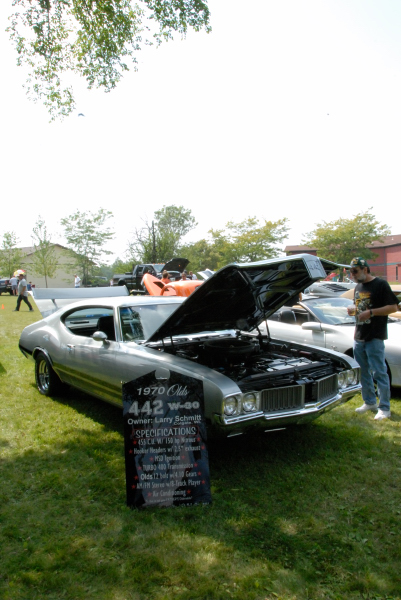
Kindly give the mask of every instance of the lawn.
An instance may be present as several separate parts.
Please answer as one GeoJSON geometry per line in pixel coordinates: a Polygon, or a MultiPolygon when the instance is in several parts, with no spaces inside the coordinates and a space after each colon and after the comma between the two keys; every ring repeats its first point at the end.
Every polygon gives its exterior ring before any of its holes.
{"type": "Polygon", "coordinates": [[[17,349],[21,328],[41,317],[39,312],[29,313],[24,304],[19,313],[12,312],[16,300],[3,294],[0,298],[1,353],[0,358],[0,446],[1,450],[0,497],[0,598],[4,600],[221,600],[225,599],[254,600],[360,599],[369,600],[401,600],[401,460],[401,395],[393,394],[391,421],[375,422],[372,414],[359,416],[353,411],[361,401],[360,395],[309,426],[225,442],[210,441],[209,448],[213,504],[207,507],[131,510],[126,507],[122,411],[71,389],[61,398],[43,398],[35,388],[33,366],[17,349]]]}

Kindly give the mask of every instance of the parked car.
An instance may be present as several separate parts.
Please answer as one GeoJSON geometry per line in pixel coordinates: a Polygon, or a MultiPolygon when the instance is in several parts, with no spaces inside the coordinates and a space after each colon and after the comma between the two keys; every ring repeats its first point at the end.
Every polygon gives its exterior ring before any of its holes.
{"type": "Polygon", "coordinates": [[[89,277],[83,280],[83,286],[86,287],[108,287],[110,284],[110,279],[104,276],[89,276],[89,277]]]}
{"type": "Polygon", "coordinates": [[[165,284],[159,279],[148,273],[143,276],[142,283],[148,294],[156,296],[182,296],[187,297],[197,289],[204,282],[201,280],[188,280],[190,279],[176,281],[172,281],[169,283],[165,284]]]}
{"type": "Polygon", "coordinates": [[[133,265],[133,271],[120,275],[113,275],[113,285],[126,286],[133,294],[147,293],[142,281],[145,274],[149,274],[159,279],[162,279],[162,273],[164,270],[168,271],[171,280],[177,280],[181,279],[181,274],[189,263],[189,260],[184,258],[174,258],[166,263],[141,264],[133,265]]]}
{"type": "Polygon", "coordinates": [[[340,295],[349,290],[353,290],[357,284],[349,280],[341,282],[325,281],[314,282],[304,290],[304,294],[309,295],[315,295],[325,297],[332,297],[338,294],[340,295]]]}
{"type": "MultiPolygon", "coordinates": [[[[347,307],[353,304],[352,299],[341,297],[324,298],[310,297],[302,300],[292,307],[282,308],[277,312],[270,316],[267,322],[269,331],[272,336],[288,341],[321,347],[345,353],[353,357],[353,343],[355,323],[355,317],[347,315],[347,307]]],[[[388,328],[388,338],[385,342],[385,354],[391,385],[395,387],[401,387],[401,320],[389,317],[388,328]]]]}
{"type": "Polygon", "coordinates": [[[311,421],[328,410],[348,400],[360,391],[360,370],[354,358],[329,350],[295,343],[290,344],[253,330],[282,305],[295,297],[312,281],[325,275],[325,268],[331,271],[334,266],[309,255],[300,255],[252,263],[228,265],[209,278],[188,297],[129,296],[125,287],[116,286],[100,289],[34,290],[35,302],[46,318],[25,328],[21,334],[19,346],[24,355],[34,360],[37,389],[43,395],[54,395],[62,383],[69,384],[94,396],[122,406],[122,382],[128,382],[160,370],[196,378],[203,382],[205,417],[210,428],[229,436],[252,431],[275,429],[311,421]],[[115,296],[120,289],[125,296],[115,296]]]}
{"type": "Polygon", "coordinates": [[[1,278],[0,281],[0,295],[3,293],[9,293],[11,296],[12,294],[12,286],[9,278],[1,278]]]}

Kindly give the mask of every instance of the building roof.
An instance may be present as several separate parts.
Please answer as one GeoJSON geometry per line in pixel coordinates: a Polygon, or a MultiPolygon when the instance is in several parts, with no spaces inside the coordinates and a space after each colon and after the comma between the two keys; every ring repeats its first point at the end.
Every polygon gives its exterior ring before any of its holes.
{"type": "Polygon", "coordinates": [[[376,241],[374,242],[370,245],[367,247],[384,247],[397,245],[401,244],[401,234],[397,234],[399,235],[392,235],[384,237],[382,242],[376,241]]]}
{"type": "MultiPolygon", "coordinates": [[[[35,250],[34,246],[30,246],[28,247],[20,247],[19,250],[20,250],[26,255],[32,254],[36,251],[35,250]]],[[[53,243],[52,246],[56,246],[63,249],[68,250],[68,248],[57,243],[53,243]]]]}
{"type": "Polygon", "coordinates": [[[284,250],[284,252],[301,252],[299,253],[306,252],[316,251],[317,250],[306,245],[295,245],[293,246],[286,246],[284,250]]]}

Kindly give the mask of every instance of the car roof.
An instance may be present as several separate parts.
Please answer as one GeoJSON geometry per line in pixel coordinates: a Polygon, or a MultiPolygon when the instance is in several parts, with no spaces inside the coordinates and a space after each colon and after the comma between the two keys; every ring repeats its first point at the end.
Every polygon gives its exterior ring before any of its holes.
{"type": "Polygon", "coordinates": [[[59,310],[67,307],[73,309],[83,308],[89,306],[107,306],[113,308],[134,306],[147,304],[178,303],[182,302],[184,298],[166,296],[162,297],[146,296],[142,295],[138,296],[129,295],[125,286],[115,288],[115,293],[112,292],[113,288],[64,288],[33,290],[33,295],[36,303],[43,317],[47,317],[59,310]],[[106,289],[108,293],[101,293],[106,289]]]}

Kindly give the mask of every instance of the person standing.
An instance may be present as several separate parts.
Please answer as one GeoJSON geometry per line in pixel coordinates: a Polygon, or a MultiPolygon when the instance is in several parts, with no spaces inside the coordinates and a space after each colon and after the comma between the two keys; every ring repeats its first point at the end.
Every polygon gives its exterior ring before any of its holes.
{"type": "Polygon", "coordinates": [[[10,283],[12,287],[12,295],[17,296],[18,280],[18,279],[14,274],[10,279],[10,283]]]}
{"type": "Polygon", "coordinates": [[[171,283],[171,281],[169,277],[169,273],[167,271],[163,271],[162,274],[161,282],[166,285],[166,284],[171,283]]]}
{"type": "Polygon", "coordinates": [[[361,368],[362,399],[365,403],[354,411],[360,414],[370,411],[377,412],[374,420],[382,420],[391,417],[390,404],[390,385],[385,358],[385,351],[384,342],[387,338],[387,316],[397,310],[397,298],[386,281],[371,275],[369,266],[364,258],[356,257],[351,260],[350,270],[351,276],[357,283],[354,292],[355,307],[348,307],[348,313],[356,315],[356,324],[354,338],[354,356],[361,368]],[[376,381],[379,400],[378,408],[375,387],[376,381]]]}
{"type": "Polygon", "coordinates": [[[29,309],[29,311],[33,311],[33,309],[28,299],[27,283],[25,279],[23,274],[19,274],[18,279],[19,279],[18,290],[18,296],[16,308],[13,310],[17,312],[19,311],[21,302],[23,301],[28,305],[29,309]]]}
{"type": "Polygon", "coordinates": [[[81,281],[80,277],[76,274],[75,276],[74,274],[74,282],[75,288],[79,288],[80,286],[81,281]]]}

